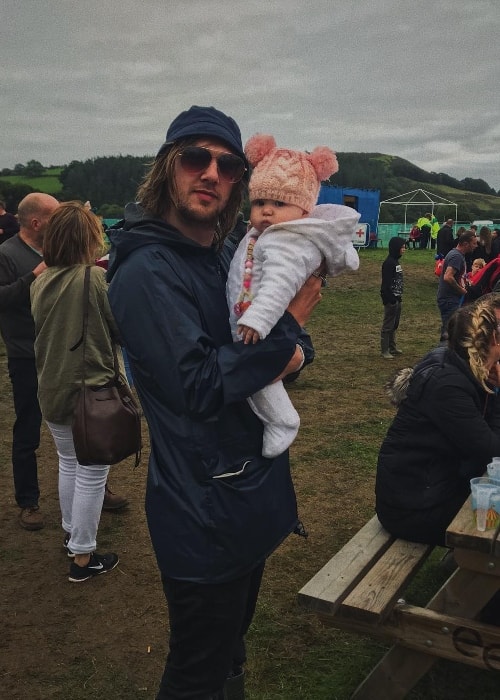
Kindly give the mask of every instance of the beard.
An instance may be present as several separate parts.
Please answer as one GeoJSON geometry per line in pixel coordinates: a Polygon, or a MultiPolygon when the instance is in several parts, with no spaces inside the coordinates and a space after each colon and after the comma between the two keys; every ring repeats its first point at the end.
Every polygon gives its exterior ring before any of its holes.
{"type": "Polygon", "coordinates": [[[191,207],[187,204],[179,201],[177,208],[178,215],[187,225],[197,224],[201,224],[207,227],[211,227],[215,228],[219,219],[219,210],[215,211],[203,211],[203,209],[198,210],[191,207]]]}

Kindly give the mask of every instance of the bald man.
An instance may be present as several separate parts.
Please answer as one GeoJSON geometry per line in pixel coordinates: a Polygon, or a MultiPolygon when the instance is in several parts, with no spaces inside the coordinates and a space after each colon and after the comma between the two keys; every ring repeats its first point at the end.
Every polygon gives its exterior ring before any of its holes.
{"type": "Polygon", "coordinates": [[[19,524],[27,530],[39,530],[44,524],[39,508],[39,491],[36,453],[40,440],[41,415],[37,395],[37,379],[34,352],[34,323],[31,315],[30,298],[30,284],[46,267],[41,256],[44,232],[52,212],[59,206],[59,202],[52,196],[42,193],[29,193],[18,205],[19,232],[3,244],[0,249],[0,330],[7,352],[9,376],[11,380],[16,418],[13,428],[12,461],[16,502],[20,509],[19,524]]]}

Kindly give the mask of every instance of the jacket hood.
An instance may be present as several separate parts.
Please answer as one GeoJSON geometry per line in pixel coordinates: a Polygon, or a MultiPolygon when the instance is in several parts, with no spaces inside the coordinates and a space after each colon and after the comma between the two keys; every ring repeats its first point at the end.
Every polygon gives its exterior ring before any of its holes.
{"type": "Polygon", "coordinates": [[[315,206],[308,217],[272,225],[267,228],[262,235],[267,235],[271,232],[287,231],[293,233],[303,234],[307,233],[307,237],[315,242],[317,246],[321,251],[326,263],[327,275],[336,276],[346,270],[357,270],[359,266],[359,257],[352,243],[353,233],[361,215],[353,209],[342,205],[328,204],[322,204],[315,206]],[[327,237],[328,243],[324,244],[324,237],[327,237]]]}
{"type": "Polygon", "coordinates": [[[392,404],[397,407],[410,395],[414,398],[419,395],[437,367],[441,367],[448,365],[457,367],[475,383],[479,389],[479,384],[473,375],[467,363],[454,352],[450,350],[445,346],[438,346],[432,350],[413,368],[405,368],[399,371],[386,383],[385,388],[387,394],[392,404]]]}
{"type": "Polygon", "coordinates": [[[184,236],[176,229],[160,219],[149,217],[138,203],[128,203],[124,211],[124,219],[108,230],[107,234],[112,246],[110,251],[107,278],[107,282],[111,281],[119,266],[128,255],[137,249],[149,245],[163,245],[173,248],[190,248],[193,254],[199,253],[204,254],[211,249],[200,245],[184,236]]]}
{"type": "Polygon", "coordinates": [[[398,237],[394,237],[389,240],[388,248],[390,256],[398,260],[401,256],[401,248],[405,246],[406,242],[404,238],[398,237]]]}

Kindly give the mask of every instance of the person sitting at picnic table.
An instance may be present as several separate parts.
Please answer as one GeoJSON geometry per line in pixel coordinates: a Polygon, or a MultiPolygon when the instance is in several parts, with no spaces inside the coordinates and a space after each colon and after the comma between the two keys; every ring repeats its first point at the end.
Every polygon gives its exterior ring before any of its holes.
{"type": "Polygon", "coordinates": [[[398,410],[379,451],[376,479],[376,512],[383,527],[394,536],[412,541],[444,546],[446,529],[470,493],[470,479],[482,475],[494,455],[500,455],[500,397],[495,390],[500,384],[500,294],[489,294],[455,312],[448,324],[448,345],[432,349],[415,368],[401,369],[387,387],[392,402],[398,410]]]}
{"type": "Polygon", "coordinates": [[[410,231],[409,236],[409,244],[411,244],[414,250],[419,242],[421,234],[420,228],[415,224],[414,224],[410,231]]]}

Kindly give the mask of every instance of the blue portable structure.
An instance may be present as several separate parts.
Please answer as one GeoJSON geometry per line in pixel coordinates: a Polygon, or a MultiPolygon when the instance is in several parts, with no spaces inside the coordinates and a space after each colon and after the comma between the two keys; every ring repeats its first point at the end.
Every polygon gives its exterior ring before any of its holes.
{"type": "Polygon", "coordinates": [[[380,190],[326,185],[322,184],[320,190],[317,203],[322,204],[328,203],[345,205],[353,208],[360,213],[360,236],[356,235],[356,239],[353,239],[353,244],[357,246],[368,246],[373,235],[376,240],[380,199],[380,190]]]}

